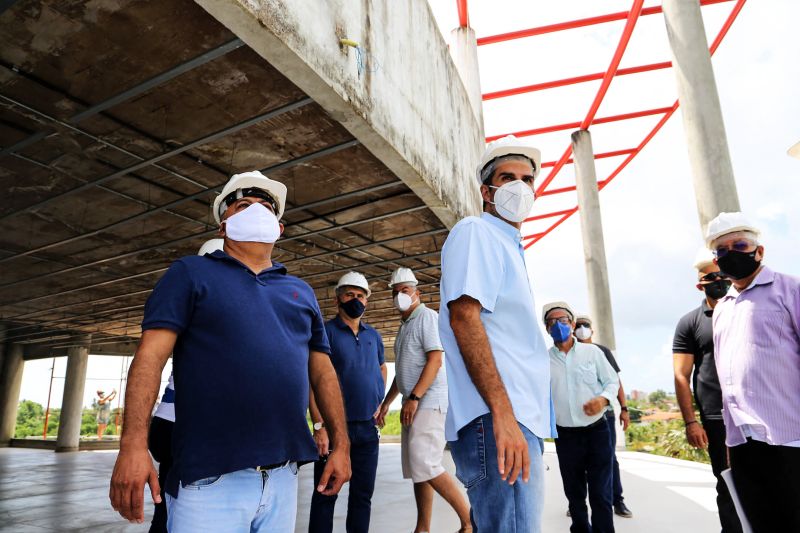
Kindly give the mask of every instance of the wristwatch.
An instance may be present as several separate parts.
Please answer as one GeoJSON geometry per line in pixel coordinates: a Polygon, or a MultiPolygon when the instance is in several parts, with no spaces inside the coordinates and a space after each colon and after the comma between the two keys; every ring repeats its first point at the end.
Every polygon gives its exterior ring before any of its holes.
{"type": "Polygon", "coordinates": [[[407,398],[408,398],[408,400],[416,401],[420,401],[422,399],[413,393],[410,393],[407,398]]]}
{"type": "Polygon", "coordinates": [[[626,406],[621,406],[621,411],[626,412],[628,411],[628,407],[626,406]]]}
{"type": "Polygon", "coordinates": [[[322,422],[315,422],[313,425],[313,427],[314,431],[318,431],[324,428],[324,423],[322,422]]]}

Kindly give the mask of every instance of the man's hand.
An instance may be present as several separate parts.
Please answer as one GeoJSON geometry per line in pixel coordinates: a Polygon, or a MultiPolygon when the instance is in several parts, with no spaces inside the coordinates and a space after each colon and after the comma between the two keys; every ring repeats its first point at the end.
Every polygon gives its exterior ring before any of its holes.
{"type": "Polygon", "coordinates": [[[706,449],[708,445],[708,440],[706,432],[699,423],[695,422],[686,425],[686,435],[688,443],[692,446],[696,448],[706,449]]]}
{"type": "Polygon", "coordinates": [[[416,412],[418,408],[418,401],[412,400],[407,400],[402,406],[400,418],[403,425],[407,427],[411,426],[416,412]]]}
{"type": "Polygon", "coordinates": [[[145,483],[149,484],[152,498],[154,503],[160,503],[161,499],[157,473],[154,467],[149,453],[145,447],[135,449],[121,449],[115,464],[111,480],[109,497],[113,508],[124,518],[132,522],[142,523],[144,519],[143,504],[144,497],[143,492],[145,483]]]}
{"type": "Polygon", "coordinates": [[[345,448],[337,448],[328,455],[325,467],[316,490],[324,495],[329,496],[336,495],[342,487],[351,477],[351,467],[349,453],[349,449],[345,448]]]}
{"type": "Polygon", "coordinates": [[[515,483],[521,472],[523,481],[527,483],[529,479],[530,467],[530,460],[527,442],[512,412],[503,416],[493,415],[494,434],[496,442],[498,469],[502,479],[511,485],[515,483]]]}
{"type": "Polygon", "coordinates": [[[622,411],[619,418],[620,422],[620,426],[621,424],[623,428],[623,431],[627,431],[628,428],[630,424],[630,419],[629,412],[627,411],[622,411]]]}
{"type": "Polygon", "coordinates": [[[318,449],[318,452],[321,457],[326,457],[329,453],[329,438],[326,430],[324,427],[319,430],[315,430],[313,433],[313,437],[318,449]]]}
{"type": "Polygon", "coordinates": [[[597,396],[588,401],[583,405],[583,409],[584,413],[588,416],[592,416],[597,414],[601,412],[605,407],[609,405],[609,402],[607,398],[601,396],[597,396]]]}
{"type": "Polygon", "coordinates": [[[381,428],[385,427],[385,417],[387,416],[389,409],[389,405],[383,402],[374,416],[377,425],[381,428]]]}

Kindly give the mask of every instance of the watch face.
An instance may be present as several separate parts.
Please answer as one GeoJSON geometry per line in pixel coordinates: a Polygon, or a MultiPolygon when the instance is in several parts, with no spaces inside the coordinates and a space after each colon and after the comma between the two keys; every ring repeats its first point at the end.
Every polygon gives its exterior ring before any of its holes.
{"type": "Polygon", "coordinates": [[[313,428],[318,431],[318,430],[322,429],[323,425],[321,422],[316,422],[318,423],[314,423],[313,428]]]}

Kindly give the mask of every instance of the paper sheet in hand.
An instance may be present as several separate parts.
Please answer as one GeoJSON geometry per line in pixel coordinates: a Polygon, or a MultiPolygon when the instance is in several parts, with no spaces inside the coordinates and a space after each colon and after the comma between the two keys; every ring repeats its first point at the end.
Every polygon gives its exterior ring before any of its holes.
{"type": "Polygon", "coordinates": [[[741,523],[743,533],[754,533],[746,517],[737,493],[732,475],[731,469],[729,468],[720,473],[728,488],[735,507],[736,511],[741,523]]]}

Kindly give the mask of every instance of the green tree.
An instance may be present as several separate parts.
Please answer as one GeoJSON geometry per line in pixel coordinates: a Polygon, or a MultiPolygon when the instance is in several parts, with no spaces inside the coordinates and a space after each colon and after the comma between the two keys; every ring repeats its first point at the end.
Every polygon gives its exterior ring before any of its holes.
{"type": "Polygon", "coordinates": [[[42,434],[44,419],[44,410],[41,404],[28,400],[22,400],[18,406],[15,434],[15,438],[23,438],[42,434]]]}
{"type": "Polygon", "coordinates": [[[667,393],[660,389],[656,390],[656,391],[649,394],[648,399],[650,403],[655,404],[661,402],[667,398],[667,393]]]}

